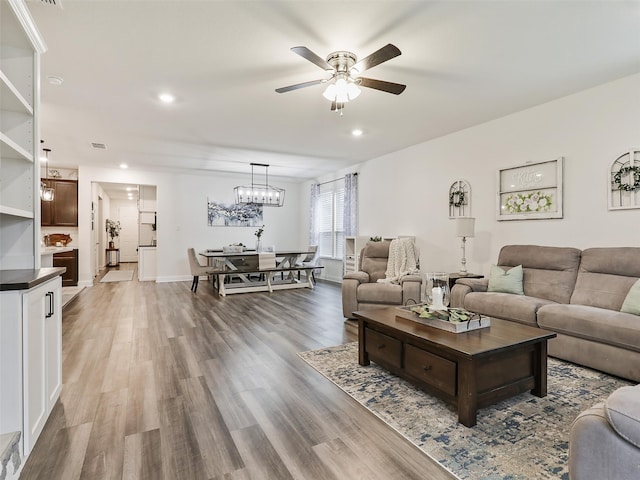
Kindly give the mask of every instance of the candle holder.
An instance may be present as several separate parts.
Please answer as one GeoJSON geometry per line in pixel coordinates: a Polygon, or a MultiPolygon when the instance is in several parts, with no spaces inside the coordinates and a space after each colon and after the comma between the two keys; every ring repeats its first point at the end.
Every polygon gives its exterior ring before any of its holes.
{"type": "Polygon", "coordinates": [[[429,272],[425,274],[424,289],[424,299],[433,309],[440,310],[444,310],[449,304],[450,299],[449,284],[449,274],[444,272],[429,272]]]}

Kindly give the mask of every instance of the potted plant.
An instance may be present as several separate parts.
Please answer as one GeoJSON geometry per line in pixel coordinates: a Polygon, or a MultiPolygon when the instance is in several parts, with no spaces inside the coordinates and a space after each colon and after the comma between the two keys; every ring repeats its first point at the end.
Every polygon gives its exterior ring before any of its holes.
{"type": "Polygon", "coordinates": [[[116,221],[108,219],[106,221],[106,230],[110,238],[109,244],[109,248],[111,249],[115,248],[114,238],[118,237],[121,229],[121,225],[119,221],[116,221]]]}

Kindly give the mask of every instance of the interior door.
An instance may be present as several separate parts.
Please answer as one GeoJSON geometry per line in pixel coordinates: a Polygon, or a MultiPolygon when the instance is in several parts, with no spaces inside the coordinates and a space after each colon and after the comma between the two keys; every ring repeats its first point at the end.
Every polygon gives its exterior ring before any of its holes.
{"type": "Polygon", "coordinates": [[[120,262],[137,262],[138,260],[137,254],[138,240],[138,208],[134,205],[132,206],[124,206],[118,208],[119,218],[122,227],[119,238],[120,258],[120,262]]]}

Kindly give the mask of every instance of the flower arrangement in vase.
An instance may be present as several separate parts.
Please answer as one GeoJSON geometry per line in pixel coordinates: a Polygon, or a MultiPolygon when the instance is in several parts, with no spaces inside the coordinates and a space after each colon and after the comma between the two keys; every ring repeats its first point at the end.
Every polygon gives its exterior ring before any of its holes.
{"type": "Polygon", "coordinates": [[[110,238],[109,247],[111,249],[115,248],[114,239],[119,236],[122,227],[119,221],[116,221],[108,219],[106,221],[106,230],[110,238]]]}
{"type": "Polygon", "coordinates": [[[261,238],[264,232],[264,225],[257,230],[254,234],[257,238],[256,243],[256,252],[260,253],[262,250],[261,242],[261,238]]]}

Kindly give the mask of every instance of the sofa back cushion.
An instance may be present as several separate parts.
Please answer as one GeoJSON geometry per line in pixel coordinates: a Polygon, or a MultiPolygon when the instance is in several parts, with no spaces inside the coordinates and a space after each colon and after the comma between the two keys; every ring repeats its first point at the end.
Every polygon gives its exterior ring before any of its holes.
{"type": "Polygon", "coordinates": [[[523,289],[525,295],[562,303],[569,303],[573,292],[581,256],[581,251],[575,248],[565,247],[557,247],[530,245],[508,245],[501,248],[497,265],[508,269],[522,264],[524,272],[523,279],[523,289]]]}
{"type": "Polygon", "coordinates": [[[619,311],[630,289],[640,276],[640,247],[610,247],[608,248],[591,248],[583,251],[575,289],[571,299],[571,303],[602,308],[619,311]]]}
{"type": "Polygon", "coordinates": [[[375,242],[369,241],[361,251],[360,260],[360,266],[359,270],[363,271],[369,274],[370,280],[372,282],[377,282],[378,279],[383,279],[386,277],[385,273],[387,268],[390,244],[390,240],[375,242]]]}

